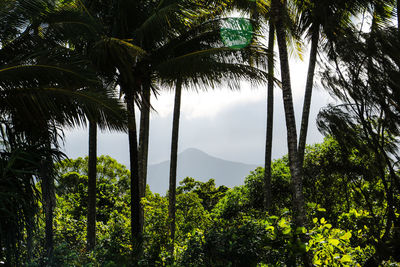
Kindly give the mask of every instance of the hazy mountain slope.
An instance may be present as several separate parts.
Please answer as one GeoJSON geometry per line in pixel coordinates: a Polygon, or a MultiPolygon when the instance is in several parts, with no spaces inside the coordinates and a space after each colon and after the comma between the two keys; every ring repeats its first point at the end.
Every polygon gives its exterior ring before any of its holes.
{"type": "MultiPolygon", "coordinates": [[[[178,165],[177,178],[178,182],[188,176],[192,177],[200,181],[207,181],[211,178],[215,179],[217,185],[225,185],[229,187],[240,185],[244,183],[244,179],[251,171],[258,167],[258,166],[223,160],[209,155],[197,149],[191,148],[184,151],[178,155],[178,165]]],[[[170,161],[165,161],[158,164],[150,165],[148,171],[148,183],[152,192],[164,194],[168,190],[170,161]]]]}

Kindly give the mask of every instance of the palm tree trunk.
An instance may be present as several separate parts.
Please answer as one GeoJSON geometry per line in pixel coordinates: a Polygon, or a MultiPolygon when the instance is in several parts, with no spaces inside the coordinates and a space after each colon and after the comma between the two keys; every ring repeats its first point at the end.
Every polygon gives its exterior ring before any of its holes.
{"type": "Polygon", "coordinates": [[[307,134],[308,128],[310,109],[312,94],[314,79],[315,69],[317,58],[317,53],[319,37],[319,27],[317,24],[314,28],[312,35],[310,56],[309,63],[305,92],[302,117],[301,127],[299,141],[298,153],[299,157],[299,163],[301,167],[303,165],[307,134]]]}
{"type": "Polygon", "coordinates": [[[142,207],[140,201],[140,185],[139,160],[137,140],[137,135],[135,113],[135,108],[133,92],[127,88],[122,88],[126,95],[125,99],[127,104],[128,116],[128,132],[129,150],[130,158],[131,180],[131,229],[132,239],[133,255],[138,256],[141,254],[142,248],[143,219],[143,214],[142,207]]]}
{"type": "MultiPolygon", "coordinates": [[[[291,89],[290,73],[287,49],[286,36],[283,21],[285,13],[283,12],[286,2],[284,4],[279,0],[273,0],[272,4],[273,6],[273,16],[275,23],[278,45],[280,61],[283,98],[287,131],[288,150],[293,194],[293,216],[295,224],[298,227],[305,226],[306,221],[305,204],[302,185],[301,166],[300,167],[297,146],[297,139],[296,126],[291,89]]],[[[311,257],[308,253],[304,253],[302,256],[304,267],[312,266],[311,257]]],[[[307,237],[303,235],[299,235],[303,243],[307,242],[307,237]]]]}
{"type": "Polygon", "coordinates": [[[272,147],[273,130],[274,96],[274,86],[273,82],[274,68],[274,57],[273,59],[274,46],[275,28],[271,20],[269,27],[269,35],[268,52],[269,50],[268,59],[268,71],[269,75],[268,80],[267,105],[267,113],[266,136],[265,161],[264,176],[264,204],[265,210],[270,210],[272,201],[271,184],[271,169],[272,147]]]}
{"type": "Polygon", "coordinates": [[[296,125],[293,104],[291,86],[289,65],[287,48],[286,37],[283,21],[284,12],[283,11],[284,6],[282,4],[280,0],[273,0],[273,8],[278,45],[281,71],[282,89],[284,105],[286,123],[289,160],[289,165],[292,178],[293,198],[293,205],[294,219],[297,226],[303,226],[306,220],[305,215],[304,199],[302,186],[301,169],[299,163],[297,151],[297,140],[296,125]]]}
{"type": "Polygon", "coordinates": [[[179,134],[179,126],[180,114],[181,98],[182,82],[179,78],[176,85],[174,108],[172,133],[171,144],[170,168],[169,191],[168,195],[169,197],[169,211],[170,229],[170,233],[172,241],[171,248],[172,253],[174,249],[175,229],[175,222],[176,200],[176,187],[177,165],[178,142],[179,134]]]}
{"type": "Polygon", "coordinates": [[[148,151],[149,139],[149,134],[150,112],[151,105],[150,102],[151,90],[149,81],[147,81],[143,84],[142,97],[143,97],[142,102],[140,121],[139,144],[140,164],[141,190],[140,194],[143,198],[145,195],[147,180],[148,151]]]}
{"type": "Polygon", "coordinates": [[[87,224],[87,250],[93,250],[95,246],[96,238],[96,190],[97,168],[97,125],[94,121],[89,121],[89,142],[88,177],[88,201],[87,224]]]}

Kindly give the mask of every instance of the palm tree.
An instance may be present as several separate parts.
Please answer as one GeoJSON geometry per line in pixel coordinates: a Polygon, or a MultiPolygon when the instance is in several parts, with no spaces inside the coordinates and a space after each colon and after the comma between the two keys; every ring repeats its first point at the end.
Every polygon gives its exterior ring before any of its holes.
{"type": "MultiPolygon", "coordinates": [[[[184,22],[183,18],[188,16],[183,10],[187,3],[183,1],[162,2],[158,3],[152,2],[142,1],[139,3],[127,3],[123,10],[119,9],[119,15],[115,22],[116,26],[112,36],[120,38],[131,38],[136,45],[144,49],[140,57],[132,57],[128,60],[124,58],[119,63],[117,67],[120,73],[120,83],[122,91],[125,95],[129,116],[129,139],[131,170],[131,182],[132,242],[135,243],[136,250],[140,255],[143,226],[143,208],[141,207],[140,200],[144,195],[146,180],[147,152],[150,100],[150,89],[154,79],[154,65],[165,58],[155,56],[161,54],[160,49],[164,44],[174,30],[183,26],[184,22]],[[138,150],[135,115],[135,110],[134,106],[135,102],[141,106],[142,114],[141,118],[140,153],[138,150]],[[174,25],[174,29],[170,29],[165,25],[174,25]],[[137,16],[131,15],[137,11],[137,16]],[[144,50],[149,51],[153,53],[145,53],[144,50]],[[127,10],[132,11],[127,14],[127,10]]],[[[116,5],[116,11],[120,7],[116,5]]]]}
{"type": "MultiPolygon", "coordinates": [[[[65,16],[59,16],[65,19],[72,15],[71,21],[61,22],[63,24],[70,23],[74,24],[79,23],[83,24],[85,28],[80,30],[75,29],[72,36],[66,36],[70,45],[72,45],[84,56],[89,56],[93,57],[91,49],[91,44],[98,42],[106,42],[108,39],[102,36],[101,24],[88,14],[86,9],[82,7],[77,8],[74,6],[65,5],[64,9],[59,8],[58,12],[65,16]],[[76,38],[75,35],[82,36],[81,38],[76,38]]],[[[97,156],[97,129],[98,125],[103,128],[106,126],[96,119],[88,116],[89,124],[89,149],[88,172],[88,202],[87,225],[87,248],[90,250],[94,248],[96,241],[96,204],[97,156]]],[[[101,80],[102,85],[95,88],[91,88],[92,91],[102,94],[108,92],[112,94],[115,84],[113,75],[109,76],[98,72],[97,75],[101,80]]],[[[121,109],[117,109],[123,118],[125,112],[121,109]]]]}
{"type": "Polygon", "coordinates": [[[111,37],[107,41],[97,44],[98,49],[103,56],[98,58],[96,65],[105,72],[115,75],[127,105],[128,115],[128,132],[131,175],[131,220],[133,253],[140,254],[143,228],[143,210],[140,201],[144,194],[147,159],[147,152],[148,134],[150,98],[149,90],[151,86],[151,81],[146,73],[150,72],[146,63],[146,50],[151,50],[164,37],[167,30],[164,24],[176,21],[173,17],[179,11],[177,3],[165,3],[161,5],[147,1],[124,1],[109,3],[114,13],[111,20],[104,8],[108,5],[100,6],[94,5],[92,1],[87,1],[87,5],[93,14],[100,17],[105,29],[106,34],[111,37]],[[135,114],[135,104],[139,105],[142,109],[140,136],[140,149],[138,145],[135,114]],[[119,70],[117,75],[115,69],[119,70]]]}
{"type": "Polygon", "coordinates": [[[262,34],[263,28],[263,24],[268,24],[268,58],[267,62],[268,66],[268,70],[267,101],[267,110],[266,133],[265,151],[264,174],[264,196],[263,203],[265,210],[270,210],[272,201],[271,182],[271,167],[272,151],[273,129],[274,103],[274,54],[275,32],[275,27],[271,18],[270,9],[270,4],[262,1],[255,1],[249,5],[248,1],[244,2],[240,0],[234,0],[231,8],[250,13],[250,17],[256,31],[262,34]]]}
{"type": "Polygon", "coordinates": [[[305,147],[308,127],[311,102],[314,79],[315,69],[317,61],[317,57],[318,47],[320,43],[320,35],[324,34],[328,42],[334,42],[338,35],[338,33],[349,27],[350,23],[350,15],[355,15],[358,7],[353,1],[334,1],[330,0],[322,1],[305,1],[301,0],[296,2],[299,10],[299,19],[298,23],[299,31],[299,35],[303,35],[305,33],[310,39],[311,48],[310,52],[309,65],[307,75],[301,125],[298,148],[299,160],[299,165],[303,165],[305,147]]]}
{"type": "MultiPolygon", "coordinates": [[[[159,25],[165,20],[160,20],[159,16],[153,16],[158,11],[163,12],[161,7],[157,10],[157,5],[148,1],[126,1],[117,2],[113,1],[104,1],[99,4],[92,1],[85,1],[89,15],[98,18],[102,24],[103,32],[106,37],[99,40],[95,43],[92,49],[93,58],[99,71],[107,76],[114,77],[116,82],[119,86],[127,107],[128,115],[128,132],[131,178],[131,220],[132,244],[134,253],[140,252],[143,227],[143,210],[140,203],[141,196],[144,196],[143,189],[145,184],[141,175],[144,171],[140,171],[141,163],[139,149],[137,142],[137,135],[135,113],[135,103],[144,108],[144,101],[141,101],[141,93],[144,89],[143,86],[144,76],[140,69],[138,62],[147,53],[140,47],[147,47],[152,48],[151,37],[153,33],[161,32],[166,28],[159,25]]],[[[141,137],[142,148],[141,151],[145,152],[143,141],[146,132],[142,132],[141,137]]],[[[145,125],[146,119],[142,115],[142,121],[145,125]]]]}
{"type": "Polygon", "coordinates": [[[294,212],[295,216],[294,216],[296,223],[300,226],[304,225],[305,221],[304,199],[302,191],[302,185],[297,150],[297,137],[292,95],[291,88],[289,63],[288,62],[288,57],[285,25],[287,17],[286,10],[286,2],[282,3],[278,0],[272,0],[272,9],[274,22],[276,29],[279,53],[281,72],[282,89],[284,104],[287,133],[289,156],[289,164],[292,177],[294,193],[293,198],[294,212]]]}
{"type": "MultiPolygon", "coordinates": [[[[192,25],[192,29],[186,27],[178,27],[174,30],[179,33],[167,42],[164,41],[161,46],[143,60],[143,65],[139,61],[136,66],[143,66],[152,65],[158,80],[165,81],[168,86],[172,82],[176,81],[176,86],[173,125],[173,130],[171,146],[170,186],[169,193],[169,203],[170,233],[173,241],[175,234],[175,192],[176,184],[177,152],[179,125],[180,103],[183,79],[187,84],[191,79],[195,85],[199,87],[199,83],[209,82],[209,80],[219,80],[224,70],[229,71],[229,66],[220,64],[212,57],[222,56],[224,52],[226,55],[228,50],[222,49],[212,48],[212,43],[219,39],[219,27],[210,30],[211,23],[205,23],[199,26],[192,25]],[[208,44],[201,46],[201,41],[208,37],[208,44]],[[203,59],[208,56],[208,62],[203,59]]],[[[238,65],[235,65],[237,73],[241,72],[244,73],[250,70],[240,71],[238,65]]],[[[149,72],[143,70],[142,73],[149,72]]]]}
{"type": "Polygon", "coordinates": [[[88,171],[88,197],[87,220],[87,246],[88,250],[92,250],[95,246],[96,240],[96,194],[97,166],[97,125],[94,121],[89,121],[89,134],[88,171]]]}
{"type": "MultiPolygon", "coordinates": [[[[304,226],[306,222],[305,203],[302,184],[301,169],[297,146],[297,138],[295,117],[293,105],[288,57],[286,34],[286,24],[288,20],[286,1],[282,2],[279,0],[272,0],[272,17],[275,25],[277,38],[280,62],[282,87],[287,133],[289,164],[292,182],[293,194],[292,200],[293,204],[293,216],[296,227],[304,226]]],[[[305,266],[311,266],[311,261],[306,253],[303,254],[303,262],[305,266]]],[[[305,241],[305,237],[301,236],[302,241],[305,241]]]]}
{"type": "MultiPolygon", "coordinates": [[[[92,66],[96,73],[96,78],[100,78],[102,86],[95,90],[107,87],[107,93],[112,93],[118,84],[122,92],[124,92],[128,110],[131,114],[128,119],[130,147],[132,177],[131,182],[133,203],[140,203],[140,194],[136,194],[137,182],[140,181],[137,161],[138,157],[137,144],[133,143],[136,139],[136,124],[134,114],[133,102],[137,100],[137,95],[140,89],[136,85],[134,75],[132,69],[138,55],[145,52],[143,50],[132,44],[132,41],[120,39],[121,36],[128,36],[125,32],[129,32],[131,27],[127,25],[125,20],[129,14],[125,14],[125,9],[114,2],[115,12],[121,11],[126,17],[116,15],[110,18],[109,13],[109,6],[112,4],[104,1],[99,4],[89,0],[83,2],[78,1],[71,7],[75,13],[74,20],[66,23],[79,24],[86,28],[86,31],[73,31],[79,37],[68,41],[80,49],[81,53],[90,58],[92,66]],[[132,94],[126,93],[131,87],[133,91],[132,94]]],[[[88,201],[87,244],[87,249],[93,249],[95,245],[96,226],[96,166],[97,126],[104,127],[100,122],[89,117],[89,146],[88,201]]],[[[135,208],[140,204],[133,205],[132,230],[135,234],[138,223],[133,223],[141,217],[135,208]]],[[[125,116],[125,112],[120,110],[121,116],[125,116]]]]}
{"type": "MultiPolygon", "coordinates": [[[[66,77],[65,73],[61,74],[58,72],[67,72],[68,76],[72,72],[67,69],[60,70],[59,66],[54,66],[57,70],[52,69],[52,66],[48,65],[44,68],[37,66],[38,70],[34,70],[34,66],[12,66],[20,69],[7,68],[0,71],[2,79],[2,86],[0,101],[2,106],[1,110],[2,114],[9,114],[12,119],[12,123],[17,126],[16,131],[25,133],[33,145],[43,143],[48,143],[45,148],[48,152],[50,148],[49,143],[52,139],[55,145],[58,138],[50,138],[57,134],[46,134],[49,124],[45,122],[54,122],[53,125],[67,125],[71,126],[85,124],[86,114],[90,114],[98,121],[104,123],[102,117],[110,121],[113,116],[118,120],[113,119],[116,122],[124,120],[118,118],[118,112],[114,113],[116,109],[121,108],[116,101],[111,100],[107,97],[100,97],[88,92],[80,91],[76,91],[73,86],[70,90],[67,85],[59,82],[57,87],[47,87],[46,78],[42,79],[36,77],[45,77],[52,73],[52,79],[54,83],[56,75],[63,76],[63,81],[66,77]],[[35,85],[33,79],[37,79],[44,83],[41,85],[35,85]],[[16,76],[15,81],[9,75],[16,76]],[[20,87],[17,85],[27,81],[20,87]],[[9,83],[9,87],[5,87],[5,83],[9,83]]],[[[43,165],[41,177],[43,177],[42,188],[46,219],[46,235],[48,254],[50,257],[52,249],[52,213],[54,205],[53,177],[49,175],[52,171],[51,157],[48,157],[42,161],[43,165]]],[[[123,126],[114,126],[117,124],[109,123],[112,128],[123,129],[123,126]]]]}
{"type": "Polygon", "coordinates": [[[181,102],[182,84],[182,80],[178,79],[176,84],[174,105],[173,118],[172,132],[171,143],[170,166],[169,181],[169,190],[168,197],[169,199],[168,214],[170,222],[170,235],[172,240],[171,245],[170,251],[173,255],[174,250],[175,232],[175,223],[176,201],[176,188],[177,166],[178,145],[179,127],[180,112],[181,102]]]}
{"type": "MultiPolygon", "coordinates": [[[[232,4],[231,8],[250,13],[253,22],[255,22],[257,30],[261,30],[261,35],[263,31],[263,24],[268,25],[269,29],[268,30],[268,73],[269,73],[267,93],[267,114],[266,131],[265,154],[264,177],[264,206],[266,210],[270,210],[272,201],[271,182],[271,169],[273,126],[273,117],[274,107],[273,109],[274,97],[273,91],[274,85],[274,54],[275,32],[275,28],[273,14],[272,1],[255,1],[249,5],[248,1],[236,0],[231,3],[232,4]]],[[[293,30],[294,26],[290,23],[285,24],[285,25],[285,30],[288,35],[286,37],[287,45],[292,49],[297,49],[301,54],[301,49],[297,40],[299,35],[293,30]]],[[[285,22],[289,22],[289,16],[286,16],[285,22]]]]}
{"type": "MultiPolygon", "coordinates": [[[[181,94],[183,84],[199,87],[210,86],[214,87],[216,84],[220,84],[224,81],[230,81],[231,86],[237,86],[239,80],[244,78],[255,82],[266,81],[268,75],[260,69],[246,64],[252,57],[257,59],[262,58],[267,54],[254,43],[245,49],[239,50],[224,47],[220,39],[220,29],[221,21],[216,20],[195,26],[179,35],[166,46],[174,48],[167,54],[171,55],[169,59],[156,66],[161,80],[172,81],[176,81],[176,85],[172,132],[171,149],[169,195],[169,214],[171,239],[174,241],[175,235],[175,201],[178,143],[181,94]],[[232,58],[237,58],[237,61],[232,61],[232,58]]],[[[255,65],[259,67],[265,63],[259,61],[255,60],[255,65]]],[[[173,242],[170,249],[173,251],[173,242]]]]}
{"type": "MultiPolygon", "coordinates": [[[[106,127],[116,129],[124,129],[124,120],[119,102],[111,98],[109,92],[97,93],[87,90],[92,87],[100,87],[101,83],[97,82],[95,76],[88,71],[90,68],[75,51],[58,44],[67,41],[65,37],[65,26],[60,28],[59,21],[55,22],[54,12],[49,8],[45,9],[42,2],[29,1],[19,3],[18,8],[6,14],[11,17],[12,13],[19,14],[21,10],[26,12],[36,7],[33,11],[39,12],[38,19],[31,22],[24,32],[3,46],[1,50],[5,66],[0,72],[3,77],[2,82],[1,99],[3,112],[11,115],[13,124],[18,125],[18,131],[25,133],[29,141],[35,143],[45,143],[48,150],[51,146],[51,142],[57,146],[56,138],[51,139],[52,134],[46,134],[49,125],[54,125],[53,129],[57,129],[59,124],[72,126],[86,124],[86,117],[106,127]],[[38,36],[36,30],[40,25],[42,29],[41,36],[38,36]],[[34,29],[32,34],[29,32],[34,29]]],[[[52,214],[54,206],[54,196],[51,157],[47,156],[43,161],[42,176],[42,188],[46,220],[46,240],[47,256],[51,256],[53,243],[52,238],[52,214]]],[[[26,23],[27,18],[15,20],[15,25],[26,23]]]]}
{"type": "Polygon", "coordinates": [[[273,57],[275,37],[275,28],[271,20],[269,24],[268,49],[269,53],[268,62],[268,72],[270,76],[268,78],[267,101],[267,114],[266,133],[265,154],[264,177],[264,207],[266,210],[270,210],[272,201],[271,180],[271,167],[272,151],[273,129],[274,100],[274,86],[272,78],[274,74],[274,61],[273,57]]]}
{"type": "Polygon", "coordinates": [[[2,130],[0,134],[0,159],[0,182],[1,192],[0,211],[2,219],[0,223],[0,242],[2,249],[0,254],[0,258],[5,259],[4,263],[8,266],[18,266],[31,259],[33,247],[33,236],[34,230],[37,226],[35,217],[39,209],[38,200],[41,198],[37,191],[35,183],[35,178],[40,170],[40,166],[39,162],[49,154],[56,156],[55,151],[48,151],[36,145],[31,145],[27,144],[23,136],[13,130],[14,128],[10,121],[2,113],[0,126],[2,130]],[[20,233],[26,232],[26,237],[20,233]],[[21,256],[25,254],[25,259],[21,256]]]}
{"type": "MultiPolygon", "coordinates": [[[[152,51],[136,61],[134,73],[135,79],[139,81],[138,90],[140,90],[140,86],[146,87],[144,91],[150,92],[150,86],[145,84],[144,81],[151,84],[158,81],[169,86],[181,78],[186,80],[186,84],[191,78],[197,85],[202,78],[208,84],[211,75],[200,77],[205,70],[201,69],[207,66],[205,62],[193,63],[194,58],[203,58],[197,53],[202,51],[199,47],[201,34],[207,37],[211,33],[198,31],[210,26],[195,27],[192,29],[187,26],[192,21],[201,13],[206,11],[205,7],[200,2],[182,1],[179,2],[173,1],[169,3],[163,2],[155,8],[150,6],[150,14],[148,18],[136,29],[135,34],[138,38],[137,42],[147,51],[152,51]],[[169,29],[164,27],[163,23],[167,22],[171,25],[171,21],[174,21],[174,29],[169,29]],[[147,82],[150,77],[153,82],[147,82]],[[198,69],[193,71],[193,66],[198,69]],[[158,27],[156,32],[154,27],[158,27]],[[149,30],[148,37],[146,34],[149,30]],[[195,48],[192,44],[196,44],[195,48]]],[[[145,176],[147,161],[148,126],[149,92],[145,99],[143,94],[141,105],[142,110],[141,123],[142,127],[140,128],[141,134],[140,155],[138,159],[141,164],[138,164],[140,170],[138,185],[140,198],[144,196],[145,176]]],[[[175,196],[174,191],[175,186],[171,186],[170,195],[170,216],[174,216],[174,200],[175,196]]],[[[172,167],[170,181],[176,184],[176,168],[172,167]]],[[[217,48],[213,50],[209,50],[204,54],[221,54],[217,48]]],[[[219,27],[217,31],[214,30],[212,38],[219,37],[219,27]]],[[[175,222],[171,220],[171,233],[174,237],[174,226],[175,222]]],[[[174,157],[172,152],[172,159],[171,164],[176,167],[176,156],[174,157]]],[[[176,129],[179,122],[175,116],[174,124],[176,129]]],[[[140,229],[143,229],[143,216],[141,216],[140,229]]],[[[171,146],[177,151],[177,145],[173,142],[171,146]]],[[[203,50],[210,47],[202,47],[203,50]]],[[[250,71],[246,70],[241,73],[249,72],[250,71]]],[[[178,140],[176,136],[172,139],[178,140]]],[[[143,212],[139,211],[139,216],[143,212]]]]}

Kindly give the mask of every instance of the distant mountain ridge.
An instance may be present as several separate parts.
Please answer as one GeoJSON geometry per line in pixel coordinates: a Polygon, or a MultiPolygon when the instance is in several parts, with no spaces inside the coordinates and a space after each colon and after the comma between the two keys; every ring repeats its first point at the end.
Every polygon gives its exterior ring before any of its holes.
{"type": "MultiPolygon", "coordinates": [[[[229,187],[233,187],[239,185],[244,184],[244,179],[250,172],[258,167],[258,165],[247,164],[224,160],[210,155],[198,149],[192,148],[188,148],[178,155],[177,185],[186,177],[192,177],[200,181],[207,181],[212,178],[215,179],[217,185],[224,185],[229,187]]],[[[147,181],[150,187],[151,191],[164,195],[168,189],[169,181],[169,176],[170,160],[156,164],[150,165],[148,171],[147,181]]]]}

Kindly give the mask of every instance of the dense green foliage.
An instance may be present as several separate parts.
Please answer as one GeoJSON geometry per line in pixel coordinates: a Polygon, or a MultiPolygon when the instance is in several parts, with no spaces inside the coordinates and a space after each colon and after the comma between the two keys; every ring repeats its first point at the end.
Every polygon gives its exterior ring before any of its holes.
{"type": "MultiPolygon", "coordinates": [[[[295,266],[397,266],[400,261],[400,141],[400,56],[400,15],[399,0],[324,0],[258,1],[238,0],[210,1],[176,0],[161,1],[155,0],[1,0],[0,8],[0,113],[0,263],[9,266],[295,266]],[[207,88],[222,84],[238,89],[242,78],[256,84],[268,80],[270,87],[277,79],[265,72],[267,60],[272,64],[274,56],[261,42],[267,23],[272,44],[276,32],[282,81],[277,83],[282,89],[288,140],[288,155],[273,162],[271,170],[258,168],[244,178],[243,185],[233,188],[217,187],[213,179],[203,183],[187,176],[177,188],[171,174],[170,191],[164,196],[152,193],[146,182],[151,93],[176,85],[179,91],[184,87],[207,88]],[[59,145],[64,127],[84,126],[89,122],[93,128],[128,131],[131,172],[108,156],[99,157],[96,165],[92,159],[64,160],[59,145]],[[297,137],[287,48],[302,41],[300,36],[312,39],[302,126],[299,141],[297,137]],[[318,117],[317,126],[326,136],[324,143],[305,148],[308,119],[316,62],[322,66],[322,84],[340,103],[323,108],[318,117]],[[226,19],[232,12],[241,11],[251,19],[226,19]],[[137,134],[135,107],[141,110],[140,130],[137,134]],[[359,26],[354,16],[363,16],[359,26]],[[397,11],[397,28],[392,24],[397,11]],[[116,96],[124,96],[125,105],[116,96]],[[326,57],[317,58],[318,51],[326,57]]],[[[170,151],[176,158],[178,139],[177,126],[173,136],[175,147],[170,151]]],[[[95,148],[96,140],[91,139],[91,148],[95,148]]],[[[180,100],[175,113],[178,119],[180,100]]],[[[176,162],[170,173],[176,172],[176,162]]]]}
{"type": "MultiPolygon", "coordinates": [[[[145,212],[144,252],[139,262],[139,266],[163,266],[171,264],[179,266],[276,266],[300,264],[296,255],[300,255],[304,250],[312,252],[314,266],[362,266],[382,247],[376,247],[377,241],[384,232],[385,217],[380,206],[386,205],[378,186],[371,190],[369,181],[362,178],[352,183],[349,176],[355,175],[357,168],[361,163],[366,164],[367,158],[361,158],[354,149],[351,154],[344,154],[338,142],[331,138],[327,138],[324,143],[308,147],[305,159],[305,190],[307,202],[307,216],[311,219],[307,228],[295,228],[292,221],[290,208],[289,171],[286,157],[274,161],[272,167],[272,188],[278,193],[273,203],[273,211],[269,213],[264,211],[260,202],[263,198],[263,168],[258,168],[249,174],[244,181],[244,185],[229,189],[224,186],[216,187],[214,181],[200,182],[188,177],[183,180],[177,189],[177,204],[175,250],[174,257],[167,251],[171,241],[168,232],[168,198],[151,192],[149,188],[142,202],[145,212]],[[374,199],[374,213],[370,213],[368,203],[361,199],[360,195],[367,194],[374,199]],[[307,245],[299,241],[295,235],[300,232],[306,233],[309,238],[307,245]],[[345,172],[344,166],[354,166],[354,172],[345,172]],[[348,185],[346,191],[342,186],[344,182],[348,185]]],[[[65,160],[56,165],[60,176],[56,184],[57,204],[55,223],[56,248],[53,263],[58,266],[79,266],[89,264],[103,266],[129,266],[131,249],[129,239],[130,228],[129,189],[129,170],[108,156],[102,156],[98,158],[97,226],[98,240],[95,250],[90,252],[85,249],[87,181],[87,159],[65,160]]],[[[392,266],[398,255],[388,250],[384,266],[392,266]]],[[[34,244],[39,245],[43,237],[40,229],[35,235],[34,244]]],[[[390,247],[394,250],[399,249],[399,245],[393,240],[390,247]]],[[[29,266],[35,266],[36,259],[29,266]]]]}

